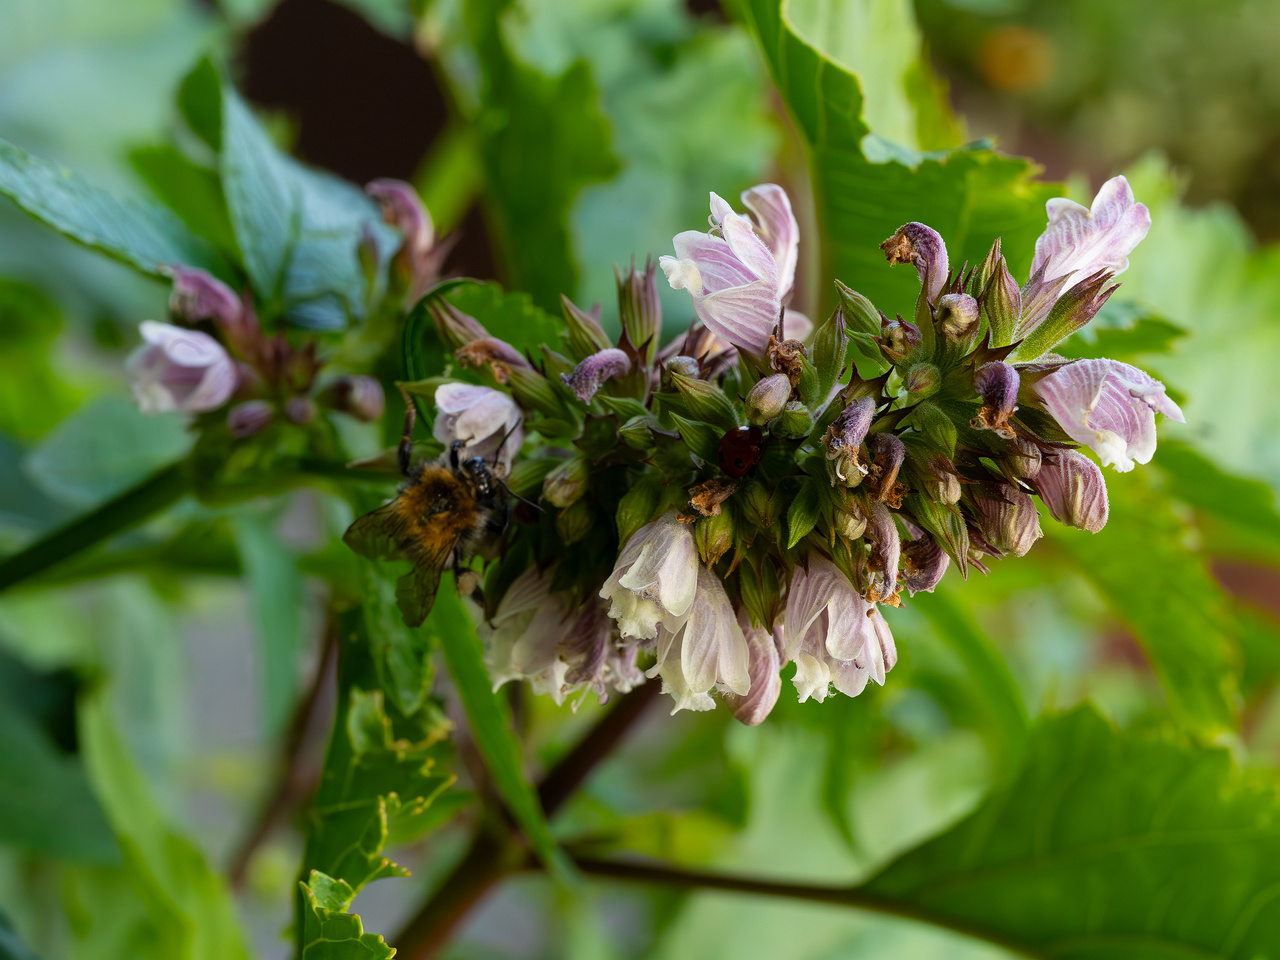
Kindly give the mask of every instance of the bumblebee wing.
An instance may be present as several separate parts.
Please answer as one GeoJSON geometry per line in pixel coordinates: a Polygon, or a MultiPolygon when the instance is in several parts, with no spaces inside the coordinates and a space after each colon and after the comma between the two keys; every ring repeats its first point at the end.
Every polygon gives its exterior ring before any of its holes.
{"type": "Polygon", "coordinates": [[[396,513],[397,505],[395,500],[356,519],[343,535],[343,541],[355,552],[369,559],[402,559],[403,554],[392,531],[396,528],[397,518],[396,513]]]}
{"type": "Polygon", "coordinates": [[[396,585],[396,599],[406,625],[413,627],[421,625],[432,608],[438,588],[441,575],[440,566],[418,566],[413,570],[399,578],[396,585]]]}

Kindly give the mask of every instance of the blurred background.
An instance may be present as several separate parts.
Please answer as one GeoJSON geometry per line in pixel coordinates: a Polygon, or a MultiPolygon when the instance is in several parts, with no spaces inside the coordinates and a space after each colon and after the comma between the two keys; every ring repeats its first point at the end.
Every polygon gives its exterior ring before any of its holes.
{"type": "MultiPolygon", "coordinates": [[[[732,3],[666,0],[515,0],[501,12],[501,34],[519,68],[548,86],[584,70],[594,99],[592,127],[568,131],[582,173],[565,222],[573,257],[568,267],[513,253],[500,189],[484,183],[476,157],[477,53],[456,37],[466,0],[110,0],[0,0],[0,136],[129,195],[154,190],[149,156],[174,132],[176,90],[202,54],[221,58],[276,140],[302,159],[357,183],[388,176],[413,181],[453,248],[445,269],[527,290],[548,307],[560,291],[613,311],[613,264],[668,252],[672,235],[703,223],[709,188],[729,197],[755,182],[778,179],[804,198],[802,148],[732,3]]],[[[0,597],[0,740],[29,742],[43,760],[0,748],[0,833],[0,901],[24,939],[42,958],[146,956],[145,946],[89,916],[130,916],[108,855],[92,839],[41,835],[22,803],[29,763],[43,763],[45,785],[76,781],[75,693],[107,676],[121,733],[170,823],[234,876],[238,905],[260,957],[283,957],[304,805],[321,760],[332,708],[324,650],[324,571],[349,514],[337,499],[312,489],[221,510],[185,503],[96,560],[0,597]],[[256,837],[254,825],[287,736],[302,744],[287,816],[256,837]],[[312,685],[319,694],[300,720],[293,704],[312,685]]],[[[1280,485],[1280,437],[1273,371],[1280,343],[1280,177],[1280,3],[1269,0],[923,0],[864,4],[867,23],[924,48],[956,111],[964,140],[994,138],[1002,151],[1033,158],[1068,195],[1086,201],[1104,178],[1125,171],[1155,220],[1102,327],[1156,317],[1169,329],[1143,352],[1189,413],[1178,439],[1240,478],[1267,512],[1280,485]]],[[[657,709],[567,811],[564,832],[609,831],[631,849],[722,867],[768,864],[774,874],[805,880],[853,879],[954,821],[980,798],[1004,749],[935,620],[907,607],[893,619],[903,661],[885,689],[798,707],[789,687],[762,729],[739,728],[725,714],[666,716],[657,709]]],[[[11,550],[184,455],[190,441],[177,418],[145,418],[132,406],[122,368],[141,319],[164,317],[168,288],[75,246],[0,199],[0,554],[11,550]]],[[[534,875],[507,882],[467,919],[450,958],[1002,957],[1000,950],[906,923],[822,907],[607,886],[574,902],[534,875]]],[[[991,576],[949,586],[959,616],[1003,653],[1030,713],[1090,698],[1121,725],[1144,724],[1165,702],[1144,653],[1096,578],[1051,537],[1021,563],[997,564],[991,576]]],[[[1228,744],[1251,765],[1280,764],[1280,702],[1274,694],[1280,590],[1274,529],[1224,521],[1191,502],[1151,520],[1129,560],[1171,544],[1197,552],[1187,591],[1216,591],[1243,658],[1241,731],[1228,744]]],[[[415,876],[373,883],[355,902],[368,930],[395,931],[462,851],[467,825],[464,801],[458,819],[397,856],[415,876]]],[[[563,749],[596,715],[592,704],[575,714],[514,691],[516,715],[539,763],[563,749]]],[[[670,331],[688,325],[688,300],[662,290],[670,331]]],[[[69,821],[89,824],[98,814],[67,787],[69,821]]],[[[838,0],[808,0],[809,23],[821,23],[838,0]]],[[[1176,481],[1153,471],[1149,488],[1164,491],[1176,481]]],[[[815,311],[816,276],[799,306],[815,311]]]]}

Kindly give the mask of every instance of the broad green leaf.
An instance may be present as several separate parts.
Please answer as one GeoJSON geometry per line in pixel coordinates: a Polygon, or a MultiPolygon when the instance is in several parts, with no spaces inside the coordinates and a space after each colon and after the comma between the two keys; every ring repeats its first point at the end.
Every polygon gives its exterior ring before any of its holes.
{"type": "Polygon", "coordinates": [[[196,846],[166,825],[165,816],[150,796],[146,782],[117,731],[105,690],[99,690],[81,700],[79,734],[90,782],[106,814],[124,858],[124,871],[137,896],[145,903],[154,936],[163,946],[162,956],[178,960],[247,960],[248,954],[233,901],[220,876],[211,869],[196,846]]]}
{"type": "Polygon", "coordinates": [[[968,817],[946,833],[899,858],[851,894],[850,904],[864,903],[989,939],[1026,955],[1078,960],[1169,960],[1176,957],[1212,957],[1241,960],[1270,956],[1280,936],[1280,914],[1269,908],[1280,885],[1280,811],[1274,774],[1243,775],[1225,750],[1189,747],[1171,739],[1118,732],[1086,706],[1043,720],[1034,728],[1021,769],[968,817]]]}
{"type": "Polygon", "coordinates": [[[933,593],[916,597],[911,603],[932,623],[939,638],[957,654],[978,691],[980,700],[986,705],[1003,740],[1005,749],[1016,752],[1025,737],[1028,723],[1027,711],[1016,683],[1004,659],[992,641],[975,621],[965,606],[954,597],[951,587],[940,585],[933,593]]]}
{"type": "Polygon", "coordinates": [[[376,243],[380,277],[400,243],[400,236],[383,222],[377,206],[354,185],[304,166],[279,150],[229,82],[222,82],[220,171],[230,218],[246,269],[260,298],[283,311],[293,324],[319,329],[342,329],[352,320],[363,319],[372,293],[360,257],[360,245],[370,237],[376,243]]]}
{"type": "MultiPolygon", "coordinates": [[[[841,279],[888,313],[906,312],[917,296],[918,282],[913,269],[889,269],[877,245],[905,222],[920,219],[939,231],[947,243],[951,264],[978,263],[998,236],[1015,274],[1027,273],[1036,238],[1045,225],[1044,201],[1058,192],[1054,187],[1032,182],[1036,167],[1024,160],[1001,155],[978,143],[941,153],[921,154],[871,134],[879,134],[864,115],[863,77],[883,65],[879,49],[887,41],[879,35],[828,37],[822,48],[806,38],[792,20],[792,7],[777,0],[749,0],[745,7],[782,96],[809,150],[810,168],[822,241],[821,276],[841,279]],[[865,62],[844,62],[833,57],[860,57],[865,62]]],[[[823,314],[834,306],[835,288],[823,286],[823,314]]],[[[900,32],[908,29],[910,18],[896,12],[891,18],[900,32]]],[[[895,48],[918,41],[900,35],[889,41],[895,48]]],[[[799,6],[802,13],[813,8],[813,0],[799,6]]],[[[843,29],[857,29],[856,18],[843,29]]],[[[857,7],[872,11],[875,5],[862,4],[857,7]]],[[[899,52],[893,62],[905,62],[899,52]]]]}
{"type": "Polygon", "coordinates": [[[1161,442],[1155,462],[1165,475],[1169,493],[1207,515],[1265,537],[1280,550],[1280,514],[1277,510],[1275,495],[1267,485],[1259,481],[1231,475],[1186,444],[1167,440],[1161,442]]]}
{"type": "Polygon", "coordinates": [[[30,951],[20,939],[4,911],[0,908],[0,960],[37,960],[36,955],[30,951]]]}
{"type": "Polygon", "coordinates": [[[547,310],[558,310],[560,294],[576,295],[577,275],[568,223],[570,208],[584,185],[612,177],[619,167],[610,150],[609,127],[599,112],[598,93],[586,63],[578,62],[551,78],[517,60],[501,28],[508,0],[478,0],[462,8],[463,30],[474,61],[446,60],[450,80],[470,124],[480,133],[478,149],[485,175],[484,198],[494,226],[496,246],[504,272],[513,287],[530,292],[535,303],[547,310]]]}
{"type": "Polygon", "coordinates": [[[92,507],[118,495],[157,470],[178,460],[190,449],[191,439],[179,414],[150,415],[142,413],[132,401],[118,396],[102,396],[90,402],[52,431],[27,457],[23,469],[34,483],[53,498],[78,508],[92,507]]]}
{"type": "Polygon", "coordinates": [[[90,790],[79,758],[61,752],[42,723],[41,713],[48,712],[48,700],[59,692],[49,680],[33,673],[8,654],[0,650],[0,780],[0,842],[26,852],[56,859],[98,863],[118,862],[120,856],[102,812],[90,790]]]}
{"type": "Polygon", "coordinates": [[[434,678],[431,654],[433,649],[425,630],[407,626],[396,602],[396,577],[387,573],[388,564],[370,561],[361,564],[364,574],[364,612],[374,665],[381,688],[403,715],[412,716],[422,707],[430,691],[434,678]]]}
{"type": "Polygon", "coordinates": [[[204,268],[227,277],[226,263],[167,209],[136,198],[125,198],[101,189],[79,175],[33,155],[6,141],[0,139],[0,193],[10,198],[24,211],[77,242],[122,261],[148,274],[159,276],[164,265],[178,263],[204,268]]]}
{"type": "Polygon", "coordinates": [[[382,936],[364,932],[360,917],[345,912],[354,893],[349,885],[313,870],[307,883],[299,883],[305,902],[299,960],[388,960],[395,955],[395,950],[387,945],[382,936]]]}
{"type": "Polygon", "coordinates": [[[29,441],[44,434],[72,410],[79,392],[57,374],[50,362],[50,348],[62,325],[62,317],[56,306],[39,290],[26,284],[0,278],[0,431],[29,441]]]}
{"type": "Polygon", "coordinates": [[[234,520],[235,540],[247,584],[259,654],[261,694],[266,729],[279,732],[287,721],[296,696],[299,661],[303,645],[301,612],[304,600],[303,584],[297,556],[282,544],[271,528],[271,514],[245,512],[234,520]]]}
{"type": "MultiPolygon", "coordinates": [[[[321,780],[312,803],[301,875],[309,879],[315,870],[326,877],[327,888],[340,881],[354,895],[366,884],[382,877],[405,876],[408,872],[383,855],[386,844],[410,841],[440,822],[428,813],[434,799],[449,786],[454,777],[436,770],[450,724],[434,705],[424,705],[410,718],[400,713],[379,688],[366,615],[360,606],[340,612],[338,619],[339,641],[337,707],[321,780]]],[[[296,934],[301,950],[308,930],[308,912],[316,909],[311,890],[304,883],[297,902],[296,934]]],[[[334,924],[349,930],[350,920],[333,919],[334,924]]],[[[330,897],[328,910],[337,909],[330,897]]]]}
{"type": "Polygon", "coordinates": [[[239,253],[217,171],[195,164],[171,146],[141,147],[131,152],[130,160],[134,168],[161,201],[182,219],[192,230],[234,261],[239,261],[239,253]]]}
{"type": "Polygon", "coordinates": [[[543,864],[562,882],[576,885],[576,872],[553,838],[534,789],[524,776],[519,746],[505,707],[494,691],[484,663],[482,646],[473,624],[459,598],[451,576],[445,576],[427,627],[436,634],[471,728],[471,732],[497,790],[543,864]]]}
{"type": "Polygon", "coordinates": [[[1111,502],[1107,526],[1096,535],[1050,523],[1044,525],[1049,540],[1092,582],[1117,618],[1134,633],[1161,681],[1175,716],[1187,727],[1210,736],[1233,727],[1237,679],[1228,600],[1206,566],[1205,556],[1187,548],[1188,530],[1165,498],[1151,488],[1142,470],[1124,474],[1109,473],[1106,479],[1111,502]]]}
{"type": "Polygon", "coordinates": [[[1130,326],[1118,327],[1094,326],[1101,319],[1101,315],[1081,331],[1061,344],[1055,351],[1069,358],[1107,358],[1133,362],[1142,354],[1164,354],[1171,350],[1176,340],[1187,335],[1183,328],[1156,317],[1138,316],[1130,326]]]}

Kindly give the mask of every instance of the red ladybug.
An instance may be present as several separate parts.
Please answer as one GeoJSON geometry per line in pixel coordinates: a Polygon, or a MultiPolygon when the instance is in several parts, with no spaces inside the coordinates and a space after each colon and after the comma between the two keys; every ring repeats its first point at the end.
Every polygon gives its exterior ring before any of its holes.
{"type": "Polygon", "coordinates": [[[762,450],[763,435],[760,427],[752,426],[738,428],[727,433],[722,437],[718,445],[717,456],[718,465],[729,477],[738,478],[745,476],[759,460],[762,450]]]}

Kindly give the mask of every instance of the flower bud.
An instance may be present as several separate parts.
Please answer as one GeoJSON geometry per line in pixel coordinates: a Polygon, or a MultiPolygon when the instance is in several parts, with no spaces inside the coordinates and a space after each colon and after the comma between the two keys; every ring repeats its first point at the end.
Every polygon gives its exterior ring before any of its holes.
{"type": "Polygon", "coordinates": [[[653,521],[658,510],[660,497],[659,484],[655,478],[646,479],[639,481],[623,494],[620,500],[616,515],[616,524],[620,543],[625,544],[636,531],[653,521]]]}
{"type": "Polygon", "coordinates": [[[384,221],[395,227],[403,238],[396,260],[398,265],[408,276],[410,283],[410,300],[416,300],[426,291],[438,270],[441,254],[436,250],[434,227],[430,215],[414,187],[403,181],[387,178],[373,180],[365,186],[366,193],[380,202],[384,221]]]}
{"type": "Polygon", "coordinates": [[[512,394],[521,407],[539,412],[551,418],[558,418],[566,416],[566,407],[548,379],[540,372],[533,368],[512,367],[507,371],[508,381],[512,394]]]}
{"type": "Polygon", "coordinates": [[[636,270],[634,258],[625,278],[615,265],[615,274],[617,281],[619,315],[622,327],[628,339],[644,357],[646,363],[651,364],[656,354],[661,333],[662,319],[661,303],[656,282],[657,265],[648,260],[643,272],[636,270]]]}
{"type": "Polygon", "coordinates": [[[1033,327],[1025,324],[1020,332],[1025,338],[1015,353],[1017,360],[1029,361],[1036,359],[1087,324],[1097,313],[1119,286],[1111,282],[1113,276],[1110,272],[1100,271],[1084,279],[1061,295],[1051,307],[1043,321],[1033,327]]]}
{"type": "Polygon", "coordinates": [[[875,409],[875,401],[869,397],[862,397],[849,404],[829,426],[823,440],[832,475],[832,486],[838,481],[849,487],[858,485],[868,470],[859,462],[860,449],[871,423],[875,409]]]}
{"type": "Polygon", "coordinates": [[[715,564],[733,544],[734,525],[730,510],[722,509],[717,513],[699,518],[695,526],[694,535],[699,554],[704,563],[715,564]]]}
{"type": "Polygon", "coordinates": [[[735,501],[741,505],[745,521],[752,527],[761,530],[766,530],[771,527],[776,519],[775,508],[768,488],[760,480],[752,479],[740,488],[735,501]]]}
{"type": "Polygon", "coordinates": [[[873,336],[879,336],[881,332],[881,315],[869,299],[837,280],[835,283],[846,323],[851,333],[861,333],[873,336]]]}
{"type": "Polygon", "coordinates": [[[567,508],[581,497],[585,491],[590,473],[590,465],[584,457],[574,457],[563,462],[549,473],[543,481],[543,498],[557,508],[567,508]]]}
{"type": "Polygon", "coordinates": [[[1008,484],[993,484],[977,498],[979,528],[984,538],[995,549],[1018,556],[1024,556],[1042,535],[1038,514],[1031,496],[1024,491],[1008,484]]]}
{"type": "Polygon", "coordinates": [[[866,536],[872,545],[869,566],[873,575],[873,582],[868,588],[866,599],[873,603],[893,597],[897,590],[897,580],[901,546],[899,531],[892,515],[882,502],[872,502],[868,509],[866,536]]]}
{"type": "Polygon", "coordinates": [[[773,428],[774,432],[780,436],[797,439],[807,436],[813,428],[814,419],[808,407],[799,401],[789,401],[783,411],[774,423],[773,428]]]}
{"type": "Polygon", "coordinates": [[[873,460],[868,468],[867,491],[873,500],[885,502],[895,508],[901,505],[901,501],[905,491],[897,481],[899,472],[905,458],[905,446],[902,440],[893,434],[885,432],[872,435],[867,442],[873,460]]]}
{"type": "Polygon", "coordinates": [[[864,534],[867,526],[867,518],[855,500],[851,498],[845,508],[836,508],[833,517],[835,532],[840,536],[850,541],[856,540],[864,534]]]}
{"type": "Polygon", "coordinates": [[[985,364],[975,372],[974,387],[982,402],[978,415],[971,422],[971,428],[991,430],[1003,438],[1013,440],[1016,434],[1008,425],[1009,419],[1017,409],[1016,400],[1020,384],[1018,370],[1008,363],[998,361],[985,364]]]}
{"type": "Polygon", "coordinates": [[[381,384],[373,377],[362,375],[348,375],[340,378],[324,391],[318,399],[336,411],[348,414],[361,421],[368,422],[379,420],[384,412],[385,398],[381,384]]]}
{"type": "Polygon", "coordinates": [[[462,312],[450,303],[438,297],[432,297],[427,307],[441,339],[452,352],[473,341],[488,338],[490,334],[476,319],[462,312]]]}
{"type": "Polygon", "coordinates": [[[204,270],[180,265],[174,265],[167,268],[174,281],[168,308],[174,316],[191,323],[210,320],[235,338],[243,333],[246,318],[244,305],[238,296],[225,284],[204,270]]]}
{"type": "Polygon", "coordinates": [[[695,358],[683,355],[677,355],[666,360],[664,365],[665,371],[664,380],[668,380],[671,374],[678,374],[685,377],[697,379],[699,372],[699,363],[695,358]]]}
{"type": "Polygon", "coordinates": [[[647,415],[638,415],[629,419],[618,428],[618,434],[622,441],[633,449],[643,451],[652,451],[655,445],[651,427],[657,422],[647,415]]]}
{"type": "Polygon", "coordinates": [[[293,396],[287,401],[284,407],[286,418],[292,422],[301,426],[311,422],[316,418],[317,410],[315,403],[309,397],[293,396]]]}
{"type": "Polygon", "coordinates": [[[942,578],[949,564],[949,558],[947,554],[929,534],[925,533],[920,538],[907,542],[902,549],[902,584],[910,596],[918,592],[931,592],[942,578]]]}
{"type": "Polygon", "coordinates": [[[580,541],[587,536],[596,522],[596,516],[588,500],[580,498],[559,513],[555,521],[556,531],[564,545],[571,545],[580,541]]]}
{"type": "Polygon", "coordinates": [[[990,332],[990,342],[993,347],[1009,346],[1014,341],[1022,308],[1022,294],[1008,269],[1004,258],[1000,256],[982,292],[981,309],[987,321],[990,332]]]}
{"type": "Polygon", "coordinates": [[[908,392],[911,402],[926,398],[938,390],[941,380],[941,374],[937,367],[929,363],[916,363],[910,367],[904,379],[904,384],[908,392]]]}
{"type": "Polygon", "coordinates": [[[1101,470],[1092,460],[1077,451],[1063,449],[1046,457],[1034,481],[1036,489],[1052,516],[1061,523],[1094,533],[1099,532],[1107,522],[1109,509],[1107,491],[1101,470]]]}
{"type": "Polygon", "coordinates": [[[613,345],[599,323],[599,303],[590,311],[583,311],[562,294],[560,299],[566,320],[567,332],[564,337],[570,354],[576,358],[584,358],[594,353],[607,349],[613,345]]]}
{"type": "Polygon", "coordinates": [[[990,279],[996,271],[998,263],[1002,260],[1001,247],[1002,243],[1001,238],[997,237],[988,253],[973,272],[970,284],[970,291],[972,295],[980,299],[990,279]]]}
{"type": "Polygon", "coordinates": [[[961,499],[961,486],[958,474],[951,460],[944,455],[936,455],[928,460],[921,478],[925,494],[934,502],[953,504],[961,499]]]}
{"type": "Polygon", "coordinates": [[[466,342],[454,352],[462,367],[478,368],[487,362],[495,380],[502,385],[509,382],[511,368],[531,368],[529,361],[513,347],[504,341],[487,336],[466,342]]]}
{"type": "Polygon", "coordinates": [[[1014,475],[1020,478],[1029,479],[1036,477],[1042,466],[1042,453],[1039,446],[1035,442],[1022,438],[1015,438],[1010,444],[1008,459],[1011,468],[1014,475]]]}
{"type": "Polygon", "coordinates": [[[948,339],[953,341],[966,339],[976,332],[979,324],[979,307],[977,301],[967,294],[945,294],[938,298],[936,309],[936,319],[939,331],[948,339]]]}
{"type": "Polygon", "coordinates": [[[933,229],[921,223],[913,222],[904,225],[892,236],[880,245],[890,264],[912,263],[916,266],[919,277],[929,301],[934,303],[941,293],[949,271],[947,251],[942,237],[933,229]]]}
{"type": "Polygon", "coordinates": [[[883,322],[881,336],[883,352],[894,362],[901,362],[917,352],[921,342],[920,330],[916,325],[900,318],[883,322]]]}
{"type": "Polygon", "coordinates": [[[604,382],[611,378],[625,375],[631,371],[631,362],[624,351],[616,348],[609,348],[593,354],[577,365],[571,374],[562,374],[561,379],[583,403],[589,403],[604,382]]]}
{"type": "Polygon", "coordinates": [[[745,409],[748,422],[754,425],[762,425],[779,416],[787,405],[792,389],[791,382],[787,375],[779,373],[759,380],[750,390],[745,399],[745,409]]]}
{"type": "Polygon", "coordinates": [[[227,424],[229,432],[236,438],[245,438],[258,433],[267,427],[274,420],[276,413],[275,407],[266,400],[250,400],[232,407],[228,413],[227,424]]]}
{"type": "Polygon", "coordinates": [[[737,412],[728,398],[718,386],[705,380],[687,377],[677,373],[671,373],[671,382],[678,390],[685,407],[693,418],[713,425],[722,430],[733,430],[739,427],[737,412]]]}

